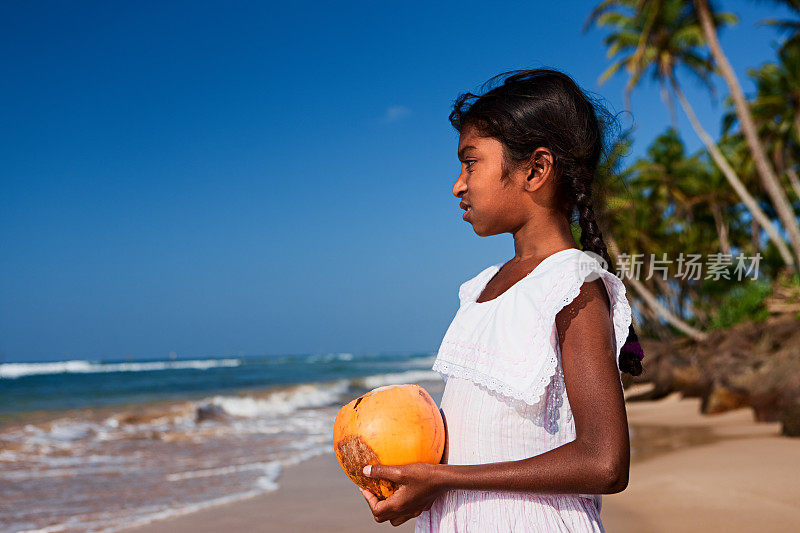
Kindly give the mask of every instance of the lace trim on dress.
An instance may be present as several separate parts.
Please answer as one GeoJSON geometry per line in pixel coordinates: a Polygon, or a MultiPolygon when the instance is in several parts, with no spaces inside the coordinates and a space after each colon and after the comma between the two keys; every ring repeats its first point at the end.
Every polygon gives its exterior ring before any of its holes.
{"type": "Polygon", "coordinates": [[[529,405],[535,405],[541,398],[556,371],[555,356],[552,356],[553,365],[549,364],[544,366],[547,370],[536,377],[531,388],[526,391],[519,390],[506,384],[502,379],[489,375],[477,370],[463,366],[451,361],[446,361],[438,357],[434,363],[432,369],[446,376],[451,376],[463,379],[467,379],[490,390],[511,398],[522,401],[529,405]]]}

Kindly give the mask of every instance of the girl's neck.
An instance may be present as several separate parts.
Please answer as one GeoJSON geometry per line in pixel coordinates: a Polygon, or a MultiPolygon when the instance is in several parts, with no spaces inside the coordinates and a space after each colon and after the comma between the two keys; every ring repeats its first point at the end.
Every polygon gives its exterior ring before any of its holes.
{"type": "Polygon", "coordinates": [[[513,233],[515,253],[514,262],[522,262],[530,260],[539,261],[563,249],[576,247],[569,222],[566,218],[555,213],[548,213],[549,216],[532,217],[522,226],[513,233]]]}

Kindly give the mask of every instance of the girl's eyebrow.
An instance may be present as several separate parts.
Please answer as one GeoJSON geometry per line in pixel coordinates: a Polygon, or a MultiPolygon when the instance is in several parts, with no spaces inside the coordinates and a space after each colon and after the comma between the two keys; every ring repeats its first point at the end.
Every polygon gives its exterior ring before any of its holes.
{"type": "Polygon", "coordinates": [[[463,147],[458,151],[458,156],[459,158],[463,158],[465,154],[465,152],[471,149],[476,149],[476,147],[472,145],[468,145],[463,147]]]}

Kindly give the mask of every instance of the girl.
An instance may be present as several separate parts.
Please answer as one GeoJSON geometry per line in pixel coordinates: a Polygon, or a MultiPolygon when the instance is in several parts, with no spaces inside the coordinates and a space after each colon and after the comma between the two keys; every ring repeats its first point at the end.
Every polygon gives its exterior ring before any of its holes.
{"type": "Polygon", "coordinates": [[[442,465],[366,466],[364,475],[393,481],[400,486],[387,500],[380,501],[368,491],[363,491],[377,522],[389,521],[396,526],[416,516],[416,531],[506,531],[565,532],[604,531],[599,515],[603,494],[620,492],[627,487],[630,449],[621,373],[640,374],[642,353],[631,325],[631,311],[622,282],[606,268],[611,263],[593,212],[592,185],[604,147],[604,110],[591,102],[570,77],[558,71],[539,69],[503,74],[505,82],[481,96],[465,93],[458,98],[449,119],[460,134],[458,155],[463,167],[452,191],[477,235],[513,234],[515,254],[508,262],[493,264],[459,287],[460,307],[444,337],[433,366],[446,380],[441,406],[447,427],[448,439],[442,465]],[[569,219],[577,213],[582,250],[576,248],[569,219]]]}

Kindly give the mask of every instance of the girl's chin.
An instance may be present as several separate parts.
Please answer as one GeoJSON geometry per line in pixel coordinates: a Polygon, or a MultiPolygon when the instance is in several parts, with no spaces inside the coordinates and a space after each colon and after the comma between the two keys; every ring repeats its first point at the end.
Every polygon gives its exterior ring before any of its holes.
{"type": "Polygon", "coordinates": [[[462,218],[465,221],[472,225],[473,229],[475,229],[475,222],[472,218],[472,211],[468,210],[463,213],[462,218]]]}
{"type": "Polygon", "coordinates": [[[479,236],[486,236],[490,234],[485,231],[485,229],[479,224],[475,224],[474,222],[470,221],[470,223],[475,234],[479,236]]]}
{"type": "Polygon", "coordinates": [[[495,228],[489,228],[473,221],[469,221],[475,234],[481,237],[491,236],[496,235],[503,233],[503,231],[499,231],[495,228]]]}
{"type": "Polygon", "coordinates": [[[463,213],[462,219],[467,222],[471,224],[474,232],[479,236],[487,236],[495,234],[490,231],[486,231],[486,229],[481,226],[480,222],[473,220],[473,214],[471,209],[463,213]]]}

